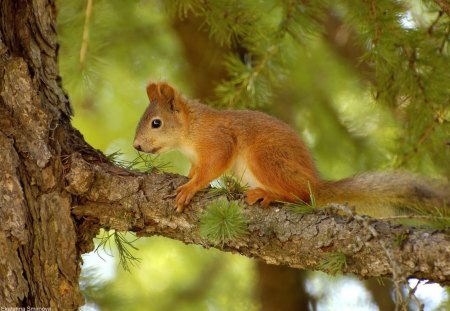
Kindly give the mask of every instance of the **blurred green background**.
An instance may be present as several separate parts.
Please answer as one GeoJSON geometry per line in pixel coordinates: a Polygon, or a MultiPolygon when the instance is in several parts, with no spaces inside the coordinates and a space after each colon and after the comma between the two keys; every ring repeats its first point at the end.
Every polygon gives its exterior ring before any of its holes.
{"type": "MultiPolygon", "coordinates": [[[[91,145],[107,154],[120,151],[125,161],[137,157],[132,145],[136,125],[148,102],[144,89],[149,81],[167,81],[187,96],[220,108],[246,108],[262,110],[278,117],[296,129],[311,149],[322,176],[327,179],[339,179],[362,171],[382,169],[404,169],[444,179],[450,177],[450,77],[449,42],[450,18],[432,1],[270,1],[223,1],[215,0],[145,1],[94,0],[90,9],[87,1],[58,1],[59,64],[63,83],[75,112],[73,123],[91,145]],[[87,52],[80,56],[83,45],[87,52]]],[[[118,310],[269,310],[270,298],[262,280],[273,278],[275,288],[284,288],[283,277],[293,280],[295,291],[286,295],[302,297],[297,309],[342,310],[374,310],[392,307],[389,280],[380,286],[377,281],[360,282],[350,277],[331,277],[318,273],[285,270],[275,272],[251,259],[155,237],[137,240],[134,244],[140,249],[135,254],[142,261],[128,273],[117,264],[117,256],[112,258],[103,252],[104,261],[96,254],[85,256],[82,284],[88,303],[85,309],[118,310]]],[[[427,290],[425,285],[418,292],[429,310],[444,308],[449,295],[438,286],[427,290]]],[[[177,151],[161,156],[161,161],[171,163],[167,170],[185,175],[190,167],[187,159],[177,151]]]]}

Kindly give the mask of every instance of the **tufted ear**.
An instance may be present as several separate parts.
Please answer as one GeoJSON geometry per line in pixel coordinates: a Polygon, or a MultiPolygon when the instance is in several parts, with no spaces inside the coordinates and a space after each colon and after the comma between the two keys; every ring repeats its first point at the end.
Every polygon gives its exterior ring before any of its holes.
{"type": "Polygon", "coordinates": [[[174,88],[168,84],[164,82],[160,82],[156,83],[150,83],[147,87],[147,94],[151,102],[161,106],[161,108],[165,108],[171,112],[177,112],[184,111],[186,107],[182,99],[174,88]]]}
{"type": "Polygon", "coordinates": [[[164,82],[160,82],[159,84],[158,82],[158,88],[160,96],[160,99],[161,103],[166,103],[170,104],[171,108],[172,109],[173,109],[174,101],[176,100],[177,94],[175,90],[168,84],[164,82]]]}
{"type": "Polygon", "coordinates": [[[149,83],[146,89],[148,97],[151,103],[155,102],[160,97],[158,87],[159,86],[155,83],[149,83]]]}

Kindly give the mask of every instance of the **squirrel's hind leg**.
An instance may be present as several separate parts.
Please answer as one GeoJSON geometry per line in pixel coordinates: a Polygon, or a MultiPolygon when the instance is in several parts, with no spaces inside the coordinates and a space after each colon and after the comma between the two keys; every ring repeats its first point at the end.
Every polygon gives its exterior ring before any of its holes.
{"type": "Polygon", "coordinates": [[[253,188],[255,189],[250,189],[246,191],[245,196],[246,196],[245,200],[247,204],[252,205],[256,203],[257,201],[262,200],[260,204],[260,205],[264,207],[268,207],[269,204],[275,201],[280,201],[284,199],[280,196],[277,196],[276,194],[269,192],[260,188],[253,188]]]}
{"type": "Polygon", "coordinates": [[[314,174],[310,172],[310,168],[302,166],[303,163],[295,158],[284,154],[280,154],[275,145],[264,149],[260,148],[254,151],[250,150],[247,154],[249,155],[246,161],[249,172],[251,173],[258,182],[255,188],[251,189],[246,193],[247,197],[246,202],[251,205],[262,199],[261,205],[266,206],[274,201],[295,202],[300,199],[306,202],[309,200],[308,181],[311,177],[311,184],[315,185],[315,178],[314,174]]]}

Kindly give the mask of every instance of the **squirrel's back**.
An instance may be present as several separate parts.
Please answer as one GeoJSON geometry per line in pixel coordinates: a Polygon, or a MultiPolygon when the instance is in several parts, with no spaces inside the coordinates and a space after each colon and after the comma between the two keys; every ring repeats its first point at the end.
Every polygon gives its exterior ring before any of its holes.
{"type": "Polygon", "coordinates": [[[228,130],[233,132],[237,140],[245,141],[246,144],[251,143],[261,138],[266,139],[274,136],[278,139],[289,140],[303,144],[297,133],[293,129],[283,122],[276,118],[267,114],[258,111],[248,110],[218,110],[192,100],[185,100],[189,111],[189,115],[192,120],[190,123],[191,132],[203,132],[207,129],[204,124],[210,125],[212,131],[228,130]]]}
{"type": "Polygon", "coordinates": [[[228,167],[238,179],[252,188],[260,188],[266,191],[278,195],[277,200],[294,200],[298,198],[305,200],[309,198],[309,185],[314,187],[319,179],[312,157],[307,147],[296,132],[286,124],[272,116],[260,112],[248,110],[216,110],[195,102],[188,101],[189,113],[192,117],[190,124],[189,137],[194,142],[202,142],[198,148],[209,149],[210,156],[214,157],[219,148],[232,148],[232,153],[228,167]]]}

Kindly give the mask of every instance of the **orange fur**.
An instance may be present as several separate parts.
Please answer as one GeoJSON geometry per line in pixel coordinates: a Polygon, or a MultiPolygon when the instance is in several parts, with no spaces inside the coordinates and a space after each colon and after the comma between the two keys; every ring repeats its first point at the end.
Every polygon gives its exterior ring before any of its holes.
{"type": "MultiPolygon", "coordinates": [[[[307,147],[297,134],[287,125],[273,117],[256,111],[219,111],[194,101],[190,101],[180,96],[168,83],[150,83],[146,89],[150,103],[138,126],[134,143],[135,147],[146,152],[162,152],[172,149],[179,149],[187,155],[192,164],[188,182],[177,189],[176,208],[180,213],[197,192],[224,173],[230,170],[245,184],[251,186],[246,195],[247,204],[253,204],[262,199],[261,205],[267,206],[274,201],[282,201],[295,202],[299,200],[310,202],[310,190],[319,196],[318,201],[325,203],[338,202],[343,200],[350,201],[354,198],[360,203],[366,197],[373,203],[374,198],[382,196],[386,191],[376,194],[371,193],[369,188],[361,189],[356,186],[364,183],[359,180],[355,182],[344,181],[332,183],[321,181],[307,147]],[[155,118],[161,120],[162,126],[158,128],[152,128],[151,123],[155,118]]],[[[368,187],[374,187],[373,183],[368,187]]]]}

